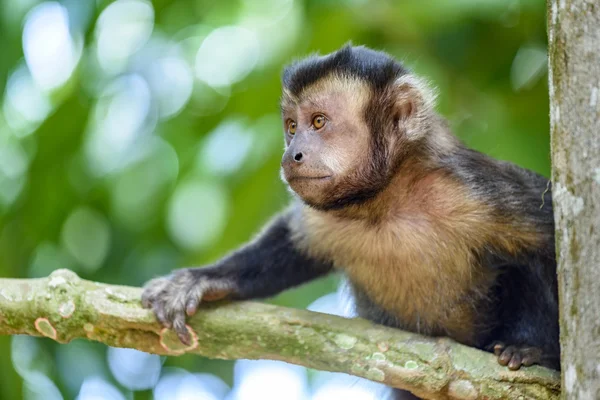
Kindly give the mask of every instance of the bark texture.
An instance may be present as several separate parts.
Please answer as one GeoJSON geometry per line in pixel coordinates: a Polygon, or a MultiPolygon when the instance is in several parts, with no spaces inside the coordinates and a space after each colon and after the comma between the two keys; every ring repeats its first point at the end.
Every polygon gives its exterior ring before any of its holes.
{"type": "Polygon", "coordinates": [[[45,279],[0,279],[0,334],[24,334],[48,337],[64,344],[77,337],[98,341],[111,346],[133,348],[151,353],[171,356],[193,353],[212,358],[233,359],[263,359],[280,360],[321,370],[347,373],[391,386],[409,390],[427,399],[558,399],[560,395],[559,372],[535,366],[513,372],[499,365],[493,355],[443,339],[434,339],[375,325],[361,319],[350,319],[302,310],[279,307],[260,303],[242,302],[203,307],[188,323],[194,340],[190,347],[183,347],[172,332],[161,328],[150,311],[140,308],[141,289],[103,284],[83,280],[69,270],[57,270],[45,279]]]}
{"type": "Polygon", "coordinates": [[[549,47],[549,75],[554,196],[561,318],[561,336],[563,383],[563,399],[600,399],[600,40],[600,2],[596,0],[550,0],[548,7],[549,47]]]}

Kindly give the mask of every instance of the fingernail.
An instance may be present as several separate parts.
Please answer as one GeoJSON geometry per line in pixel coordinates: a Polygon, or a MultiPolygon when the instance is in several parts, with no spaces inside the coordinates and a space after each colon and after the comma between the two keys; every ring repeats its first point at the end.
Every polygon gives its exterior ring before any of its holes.
{"type": "Polygon", "coordinates": [[[188,334],[181,334],[181,332],[178,336],[181,342],[184,344],[189,346],[190,344],[190,339],[188,334]]]}

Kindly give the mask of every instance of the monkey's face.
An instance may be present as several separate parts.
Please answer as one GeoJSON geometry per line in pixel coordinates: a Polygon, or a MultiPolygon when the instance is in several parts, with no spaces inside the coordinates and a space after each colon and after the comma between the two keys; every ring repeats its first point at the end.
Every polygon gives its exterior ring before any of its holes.
{"type": "Polygon", "coordinates": [[[282,161],[282,177],[293,191],[308,205],[323,210],[339,209],[347,206],[361,204],[374,198],[387,187],[406,159],[422,157],[431,146],[425,143],[434,116],[433,107],[435,97],[423,81],[411,73],[387,54],[360,47],[346,46],[338,51],[324,56],[312,56],[288,66],[284,71],[282,81],[284,89],[281,104],[286,146],[282,161]]]}
{"type": "Polygon", "coordinates": [[[360,174],[361,167],[367,164],[371,155],[370,142],[370,132],[364,118],[365,104],[370,95],[369,87],[356,80],[326,79],[316,83],[305,90],[296,98],[284,93],[284,100],[282,106],[286,148],[282,160],[282,178],[289,184],[290,188],[307,203],[323,209],[340,197],[342,191],[350,184],[349,180],[352,175],[360,174]]]}

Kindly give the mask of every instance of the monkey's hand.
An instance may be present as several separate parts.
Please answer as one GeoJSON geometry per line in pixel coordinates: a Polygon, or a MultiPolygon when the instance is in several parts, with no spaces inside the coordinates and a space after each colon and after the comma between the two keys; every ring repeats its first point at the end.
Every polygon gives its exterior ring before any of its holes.
{"type": "Polygon", "coordinates": [[[182,342],[188,346],[192,341],[186,325],[186,316],[192,316],[196,311],[201,301],[214,301],[225,298],[233,292],[233,283],[221,278],[211,277],[208,268],[191,268],[174,271],[171,275],[154,279],[148,282],[144,287],[142,295],[142,307],[153,310],[158,321],[167,328],[173,328],[182,342]]]}

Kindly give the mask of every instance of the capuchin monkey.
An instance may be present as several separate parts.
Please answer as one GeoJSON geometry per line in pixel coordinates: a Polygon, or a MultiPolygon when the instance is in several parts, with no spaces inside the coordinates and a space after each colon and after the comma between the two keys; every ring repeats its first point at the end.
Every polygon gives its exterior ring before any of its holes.
{"type": "Polygon", "coordinates": [[[224,299],[239,300],[264,298],[339,270],[348,279],[358,315],[375,323],[432,336],[445,336],[472,347],[495,353],[499,363],[513,370],[536,363],[559,370],[558,303],[553,216],[550,182],[546,178],[510,163],[496,160],[467,147],[453,135],[446,121],[434,111],[435,95],[426,82],[384,52],[348,45],[326,56],[311,56],[287,66],[283,72],[281,108],[285,145],[280,174],[293,195],[291,204],[271,221],[255,239],[210,266],[175,270],[171,275],[148,281],[142,296],[143,306],[152,309],[162,325],[175,330],[183,343],[190,343],[185,318],[194,314],[202,302],[224,299]]]}

